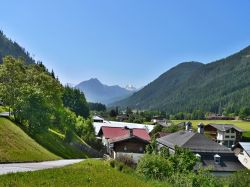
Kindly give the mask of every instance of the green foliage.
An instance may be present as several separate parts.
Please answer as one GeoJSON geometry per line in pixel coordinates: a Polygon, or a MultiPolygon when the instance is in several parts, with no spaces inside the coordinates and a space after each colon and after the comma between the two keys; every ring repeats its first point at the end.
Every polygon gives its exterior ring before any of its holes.
{"type": "Polygon", "coordinates": [[[146,145],[146,153],[149,154],[157,154],[158,153],[158,149],[156,139],[154,138],[152,139],[150,144],[146,145]]]}
{"type": "Polygon", "coordinates": [[[159,155],[164,158],[168,159],[170,155],[169,149],[167,147],[163,146],[164,147],[161,147],[159,151],[159,155]]]}
{"type": "Polygon", "coordinates": [[[231,187],[245,187],[249,186],[250,182],[250,174],[249,170],[244,170],[242,171],[236,172],[235,174],[227,178],[227,180],[229,184],[228,186],[231,187]]]}
{"type": "Polygon", "coordinates": [[[169,183],[176,187],[184,187],[182,186],[189,187],[220,187],[224,186],[222,182],[219,178],[214,177],[209,171],[205,170],[200,170],[196,173],[192,172],[186,173],[185,174],[181,172],[175,172],[169,179],[169,183]]]}
{"type": "Polygon", "coordinates": [[[162,130],[162,132],[172,133],[176,132],[182,128],[177,127],[179,126],[178,125],[172,124],[170,126],[166,127],[165,126],[162,130]]]}
{"type": "Polygon", "coordinates": [[[173,156],[169,158],[171,161],[173,168],[174,171],[183,172],[192,171],[197,161],[198,161],[196,157],[189,149],[181,148],[177,146],[175,146],[175,152],[174,156],[173,156]]]}
{"type": "Polygon", "coordinates": [[[106,106],[104,104],[98,103],[93,103],[89,102],[88,105],[89,105],[89,109],[92,111],[94,111],[101,112],[101,111],[105,112],[106,110],[106,106]]]}
{"type": "Polygon", "coordinates": [[[31,131],[37,130],[43,128],[47,128],[51,117],[55,112],[59,106],[62,106],[61,93],[61,86],[58,80],[52,78],[49,72],[40,64],[33,64],[28,66],[23,64],[22,60],[18,59],[9,56],[4,58],[4,62],[0,66],[0,96],[4,104],[9,106],[12,110],[14,115],[14,119],[19,122],[27,125],[31,131]]]}
{"type": "Polygon", "coordinates": [[[250,116],[250,108],[246,107],[242,107],[239,112],[239,117],[242,119],[244,119],[250,116]]]}
{"type": "Polygon", "coordinates": [[[151,137],[155,137],[155,136],[158,132],[162,132],[163,126],[158,124],[156,124],[153,129],[150,133],[151,133],[151,137]]]}
{"type": "Polygon", "coordinates": [[[136,170],[138,174],[148,179],[153,179],[162,180],[166,179],[171,175],[172,171],[172,166],[170,162],[166,159],[160,156],[161,155],[150,154],[146,154],[145,156],[141,158],[137,166],[136,170]]]}
{"type": "Polygon", "coordinates": [[[118,112],[116,110],[112,109],[111,109],[109,113],[109,115],[112,119],[112,117],[116,117],[118,114],[118,112]]]}
{"type": "Polygon", "coordinates": [[[80,90],[66,86],[64,89],[63,98],[63,102],[64,106],[69,108],[71,111],[75,112],[75,113],[78,117],[79,115],[85,118],[87,118],[89,115],[89,107],[87,103],[84,95],[80,90]]]}

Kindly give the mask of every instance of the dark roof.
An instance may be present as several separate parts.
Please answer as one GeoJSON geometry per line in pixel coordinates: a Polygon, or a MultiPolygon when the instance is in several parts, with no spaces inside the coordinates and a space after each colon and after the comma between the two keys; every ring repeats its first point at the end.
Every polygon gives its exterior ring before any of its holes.
{"type": "Polygon", "coordinates": [[[111,143],[115,143],[129,140],[134,139],[141,142],[148,143],[149,143],[149,141],[136,136],[124,135],[125,136],[116,137],[108,140],[110,144],[111,143]]]}
{"type": "MultiPolygon", "coordinates": [[[[226,147],[215,142],[208,138],[204,135],[199,133],[197,133],[190,131],[179,131],[171,134],[157,139],[157,142],[173,149],[175,145],[180,146],[178,147],[188,148],[194,153],[198,153],[201,157],[202,168],[203,167],[208,167],[213,171],[218,171],[231,172],[236,171],[242,169],[244,169],[244,167],[239,161],[232,151],[226,147]],[[221,162],[220,164],[216,164],[214,160],[214,157],[217,153],[221,158],[221,162]]],[[[197,166],[196,165],[194,169],[198,169],[198,164],[197,166]]]]}
{"type": "MultiPolygon", "coordinates": [[[[201,156],[201,161],[202,167],[211,169],[211,171],[224,172],[232,172],[244,169],[244,167],[239,161],[235,155],[227,156],[222,155],[221,158],[221,162],[218,164],[215,163],[213,157],[213,155],[209,156],[211,157],[205,156],[201,156]]],[[[198,165],[196,165],[194,169],[196,170],[198,169],[198,165]]]]}
{"type": "Polygon", "coordinates": [[[161,144],[171,148],[174,149],[175,145],[182,147],[191,149],[194,152],[199,152],[222,153],[233,153],[228,148],[213,141],[202,134],[193,132],[191,131],[179,131],[175,133],[173,133],[168,135],[157,139],[157,143],[158,142],[161,144]]]}
{"type": "Polygon", "coordinates": [[[242,129],[235,126],[231,124],[209,124],[204,127],[208,126],[211,126],[219,130],[224,132],[228,130],[233,128],[238,131],[240,132],[244,132],[244,130],[242,130],[242,129]]]}

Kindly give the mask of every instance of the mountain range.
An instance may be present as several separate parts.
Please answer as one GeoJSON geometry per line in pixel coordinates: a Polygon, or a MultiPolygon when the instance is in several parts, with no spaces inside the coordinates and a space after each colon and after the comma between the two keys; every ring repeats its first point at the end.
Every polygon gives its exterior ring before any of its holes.
{"type": "Polygon", "coordinates": [[[131,96],[118,102],[113,103],[112,106],[119,106],[123,108],[128,107],[135,109],[148,110],[161,110],[169,113],[184,112],[190,112],[194,110],[201,110],[219,113],[223,111],[226,111],[230,113],[237,112],[243,107],[250,107],[250,45],[244,49],[228,57],[206,64],[198,62],[184,62],[169,70],[150,83],[142,89],[131,96]]]}
{"type": "Polygon", "coordinates": [[[133,94],[136,90],[136,88],[131,85],[126,86],[126,88],[123,88],[117,85],[111,86],[106,85],[102,83],[96,78],[91,78],[90,80],[84,81],[75,86],[75,88],[77,88],[83,92],[84,92],[86,98],[88,102],[99,102],[105,104],[109,104],[114,102],[125,98],[133,94]]]}

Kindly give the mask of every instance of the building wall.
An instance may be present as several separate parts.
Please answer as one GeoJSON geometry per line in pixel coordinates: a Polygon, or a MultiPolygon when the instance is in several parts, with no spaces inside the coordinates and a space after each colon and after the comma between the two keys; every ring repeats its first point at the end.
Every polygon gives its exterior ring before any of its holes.
{"type": "Polygon", "coordinates": [[[136,153],[144,153],[145,151],[145,150],[147,143],[136,141],[125,141],[123,142],[118,142],[114,144],[114,151],[119,152],[136,153]]]}
{"type": "Polygon", "coordinates": [[[243,165],[248,169],[250,169],[250,158],[247,153],[243,150],[242,152],[237,155],[239,160],[242,164],[243,165]]]}

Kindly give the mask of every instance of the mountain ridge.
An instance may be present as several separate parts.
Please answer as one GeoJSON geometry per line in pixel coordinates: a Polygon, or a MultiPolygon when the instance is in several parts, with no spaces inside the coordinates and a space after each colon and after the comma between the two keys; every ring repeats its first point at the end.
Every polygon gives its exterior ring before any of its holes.
{"type": "Polygon", "coordinates": [[[5,34],[0,29],[0,64],[3,63],[3,57],[10,55],[16,58],[23,58],[25,63],[30,64],[36,63],[35,62],[35,61],[26,50],[22,47],[16,42],[11,40],[12,39],[7,38],[5,34]]]}
{"type": "Polygon", "coordinates": [[[250,92],[250,79],[248,75],[250,72],[250,45],[242,50],[227,57],[207,64],[205,64],[194,62],[190,62],[182,63],[172,68],[161,75],[142,89],[128,98],[112,104],[114,106],[129,107],[134,109],[151,110],[162,110],[171,113],[197,110],[197,109],[214,112],[220,112],[221,108],[226,109],[230,108],[238,111],[240,107],[250,106],[250,101],[247,96],[250,92]],[[240,97],[240,102],[236,101],[240,97]]]}
{"type": "Polygon", "coordinates": [[[85,95],[89,103],[90,102],[99,102],[104,104],[108,104],[125,98],[132,94],[134,91],[127,90],[126,88],[123,88],[118,85],[115,85],[109,86],[105,84],[104,84],[96,78],[91,78],[91,79],[84,81],[81,82],[75,86],[75,88],[80,89],[85,95]]]}

